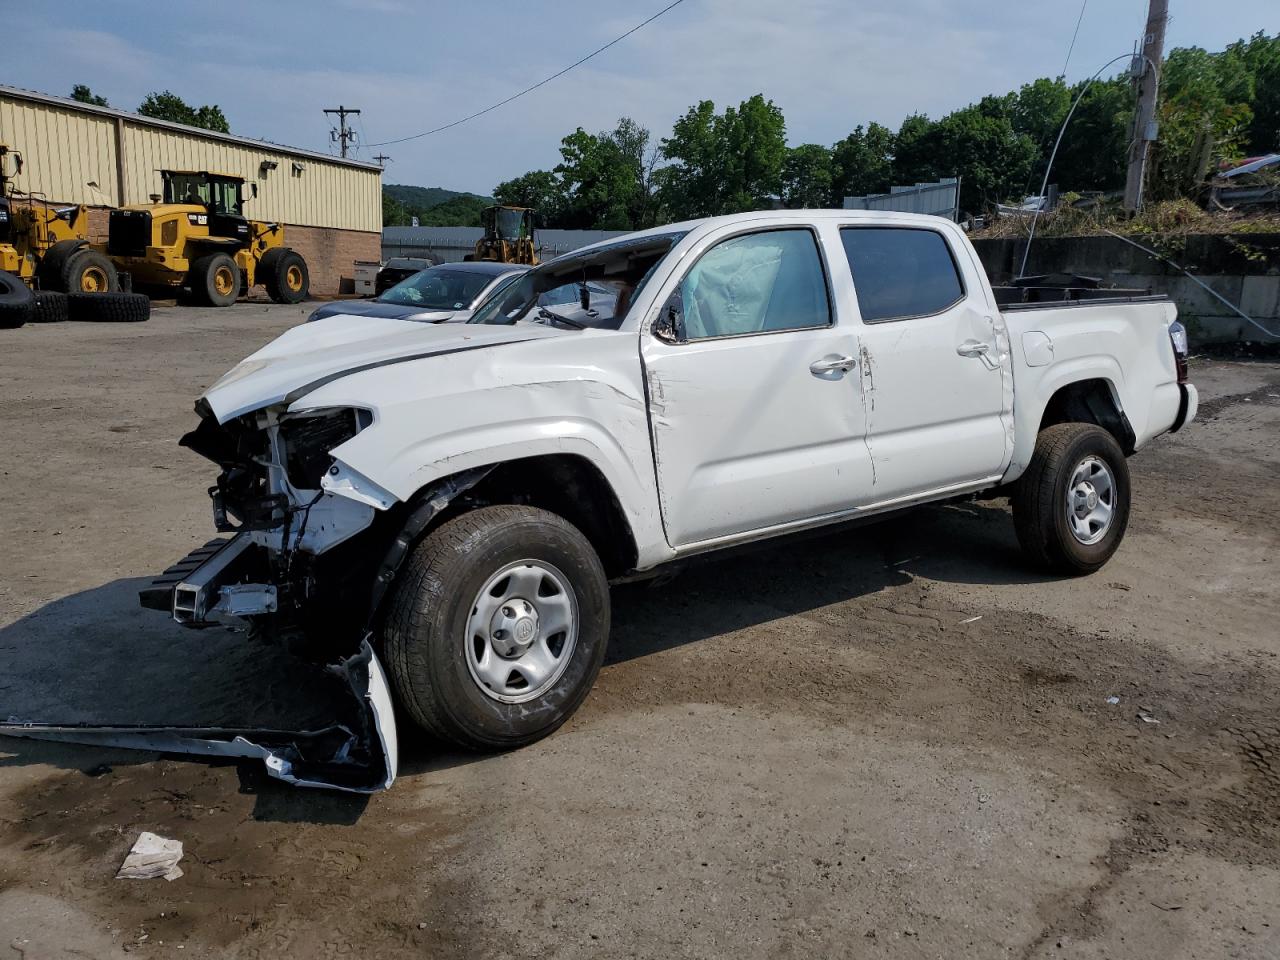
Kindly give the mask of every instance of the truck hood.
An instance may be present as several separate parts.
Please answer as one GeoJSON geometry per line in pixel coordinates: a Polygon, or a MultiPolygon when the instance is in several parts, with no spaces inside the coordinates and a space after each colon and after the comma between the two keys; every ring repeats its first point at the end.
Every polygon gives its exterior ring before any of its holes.
{"type": "Polygon", "coordinates": [[[368,317],[355,321],[340,315],[296,326],[242,361],[207,390],[202,399],[220,423],[252,411],[284,402],[292,403],[314,389],[341,376],[384,365],[470,351],[526,341],[568,335],[575,332],[531,324],[505,325],[427,325],[395,319],[368,317]]]}

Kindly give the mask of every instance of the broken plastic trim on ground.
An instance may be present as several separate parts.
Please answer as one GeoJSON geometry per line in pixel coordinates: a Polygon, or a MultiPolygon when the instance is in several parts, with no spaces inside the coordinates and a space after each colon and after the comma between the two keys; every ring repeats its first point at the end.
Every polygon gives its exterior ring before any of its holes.
{"type": "Polygon", "coordinates": [[[362,707],[357,731],[341,723],[315,730],[293,731],[270,729],[145,725],[60,724],[11,718],[0,726],[0,735],[34,739],[196,756],[262,759],[269,775],[294,785],[366,794],[388,789],[394,782],[398,766],[398,743],[392,703],[385,675],[366,636],[358,653],[326,668],[344,680],[362,707]]]}

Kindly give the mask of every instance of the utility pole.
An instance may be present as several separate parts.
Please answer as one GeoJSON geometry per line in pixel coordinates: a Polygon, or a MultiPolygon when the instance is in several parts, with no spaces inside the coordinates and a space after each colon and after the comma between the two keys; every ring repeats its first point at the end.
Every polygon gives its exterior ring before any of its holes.
{"type": "Polygon", "coordinates": [[[347,115],[358,115],[362,112],[358,109],[350,108],[341,105],[337,108],[327,108],[322,111],[326,114],[335,114],[339,116],[340,131],[331,131],[331,140],[340,144],[341,157],[345,159],[348,155],[349,145],[356,137],[355,131],[349,128],[346,122],[347,115]]]}
{"type": "Polygon", "coordinates": [[[386,161],[392,159],[389,155],[379,154],[371,158],[381,166],[385,168],[386,161]]]}
{"type": "Polygon", "coordinates": [[[1145,170],[1150,146],[1158,137],[1158,124],[1156,118],[1157,101],[1168,12],[1168,0],[1149,0],[1148,18],[1139,50],[1135,56],[1130,73],[1136,82],[1138,102],[1134,118],[1124,199],[1124,209],[1134,213],[1142,206],[1145,170]]]}

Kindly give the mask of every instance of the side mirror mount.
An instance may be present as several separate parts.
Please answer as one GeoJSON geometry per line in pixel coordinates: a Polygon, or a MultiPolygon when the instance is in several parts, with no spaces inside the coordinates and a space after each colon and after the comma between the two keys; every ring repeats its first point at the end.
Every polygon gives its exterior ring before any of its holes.
{"type": "Polygon", "coordinates": [[[656,337],[666,343],[673,344],[679,344],[687,342],[684,325],[682,301],[679,291],[675,291],[663,306],[654,325],[653,332],[656,337]]]}

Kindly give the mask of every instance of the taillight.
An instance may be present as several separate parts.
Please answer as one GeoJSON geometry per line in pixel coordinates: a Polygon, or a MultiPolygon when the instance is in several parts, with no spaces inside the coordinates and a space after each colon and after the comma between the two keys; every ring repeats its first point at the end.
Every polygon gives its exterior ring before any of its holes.
{"type": "Polygon", "coordinates": [[[1188,363],[1189,345],[1187,331],[1183,324],[1175,320],[1169,325],[1169,335],[1174,354],[1178,383],[1186,383],[1188,379],[1188,363]]]}

